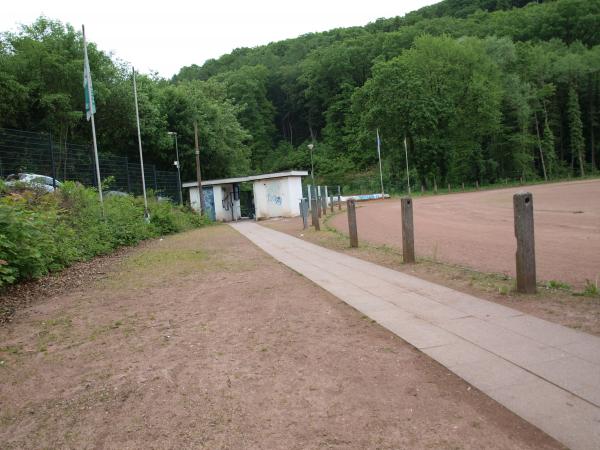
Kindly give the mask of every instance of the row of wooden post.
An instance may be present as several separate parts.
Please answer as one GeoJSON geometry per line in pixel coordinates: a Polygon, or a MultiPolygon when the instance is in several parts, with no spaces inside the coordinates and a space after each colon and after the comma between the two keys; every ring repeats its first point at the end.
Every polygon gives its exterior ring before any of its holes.
{"type": "MultiPolygon", "coordinates": [[[[533,204],[532,194],[528,192],[520,192],[513,195],[514,225],[514,230],[517,243],[516,260],[516,276],[517,292],[532,294],[536,292],[536,273],[533,204]]],[[[402,237],[403,263],[415,263],[413,208],[413,198],[404,196],[401,200],[402,237]]],[[[348,199],[347,204],[347,210],[350,246],[354,248],[358,247],[358,235],[356,213],[356,203],[355,199],[348,199]]],[[[303,218],[304,229],[308,228],[308,203],[305,198],[301,202],[301,211],[303,218]]],[[[316,204],[312,208],[312,224],[318,232],[320,227],[316,204]]],[[[341,198],[338,196],[338,206],[341,210],[341,198]]],[[[333,212],[333,194],[331,200],[331,212],[333,212]]]]}

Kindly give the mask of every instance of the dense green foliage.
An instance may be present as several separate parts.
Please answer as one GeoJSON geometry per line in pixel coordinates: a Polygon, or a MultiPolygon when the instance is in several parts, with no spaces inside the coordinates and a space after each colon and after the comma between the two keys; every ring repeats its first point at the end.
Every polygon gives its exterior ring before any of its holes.
{"type": "MultiPolygon", "coordinates": [[[[193,119],[200,122],[203,173],[207,177],[311,167],[307,143],[315,141],[315,172],[323,183],[348,185],[372,172],[376,165],[375,131],[381,130],[386,183],[397,186],[405,186],[404,138],[407,143],[411,176],[417,184],[492,182],[508,178],[549,178],[569,175],[582,175],[598,170],[598,103],[600,96],[600,0],[557,0],[530,2],[523,0],[447,0],[400,17],[381,19],[368,25],[306,35],[254,48],[239,48],[221,58],[183,68],[169,81],[153,76],[139,77],[144,148],[155,161],[172,162],[172,145],[166,130],[179,132],[185,179],[193,178],[193,119]]],[[[65,138],[87,141],[89,130],[82,118],[81,37],[71,28],[42,18],[17,34],[5,34],[0,41],[0,126],[51,131],[65,138]]],[[[135,155],[135,128],[128,68],[92,47],[90,56],[98,104],[98,127],[102,149],[135,155]]]]}
{"type": "Polygon", "coordinates": [[[0,193],[0,287],[22,279],[35,278],[70,265],[74,262],[89,259],[94,256],[107,253],[116,248],[135,244],[145,239],[197,227],[205,221],[196,214],[169,203],[150,200],[149,207],[151,218],[149,222],[145,221],[143,200],[130,196],[113,196],[105,199],[105,213],[103,217],[96,190],[68,182],[54,194],[27,189],[22,191],[0,193]]]}

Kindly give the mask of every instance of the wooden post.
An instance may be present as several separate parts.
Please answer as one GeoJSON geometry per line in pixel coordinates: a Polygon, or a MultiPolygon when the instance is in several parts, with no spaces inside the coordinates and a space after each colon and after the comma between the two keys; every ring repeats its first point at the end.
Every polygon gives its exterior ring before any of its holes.
{"type": "Polygon", "coordinates": [[[332,214],[334,211],[334,196],[335,195],[331,194],[330,199],[330,210],[332,214]]]}
{"type": "Polygon", "coordinates": [[[413,211],[412,207],[413,201],[411,197],[405,197],[401,199],[402,232],[403,263],[415,263],[414,237],[413,216],[413,211]]]}
{"type": "Polygon", "coordinates": [[[307,229],[308,227],[308,206],[307,199],[303,198],[300,201],[300,211],[302,216],[303,224],[303,229],[307,229]]]}
{"type": "Polygon", "coordinates": [[[202,186],[201,178],[200,157],[200,152],[198,134],[198,127],[196,121],[194,121],[194,129],[195,145],[196,167],[196,172],[197,186],[199,195],[200,207],[200,215],[206,214],[206,209],[202,186]]]}
{"type": "Polygon", "coordinates": [[[318,202],[316,198],[313,198],[313,203],[311,207],[312,215],[312,224],[314,227],[316,231],[320,231],[320,227],[318,213],[318,208],[317,206],[318,202]]]}
{"type": "Polygon", "coordinates": [[[514,218],[514,222],[515,236],[517,241],[516,262],[517,286],[517,291],[521,293],[532,294],[536,292],[536,274],[535,253],[534,230],[533,201],[532,193],[526,192],[519,192],[513,196],[514,218]]]}
{"type": "Polygon", "coordinates": [[[339,185],[338,186],[338,211],[341,211],[341,189],[339,185]]]}
{"type": "Polygon", "coordinates": [[[435,177],[434,180],[434,194],[437,194],[437,183],[435,177]]]}
{"type": "Polygon", "coordinates": [[[321,208],[323,216],[326,216],[327,212],[327,186],[324,186],[323,189],[321,197],[321,208]]]}
{"type": "Polygon", "coordinates": [[[451,186],[449,182],[448,187],[448,193],[451,193],[451,186]]]}
{"type": "Polygon", "coordinates": [[[312,200],[311,202],[312,196],[312,187],[309,183],[307,186],[308,196],[308,208],[310,209],[312,206],[312,200]]]}
{"type": "Polygon", "coordinates": [[[465,186],[463,181],[462,186],[462,190],[464,193],[465,189],[465,186]]]}
{"type": "Polygon", "coordinates": [[[424,186],[425,185],[421,184],[421,192],[423,195],[425,188],[424,190],[424,186]]]}
{"type": "Polygon", "coordinates": [[[479,183],[477,179],[476,182],[476,190],[479,190],[479,183]]]}
{"type": "Polygon", "coordinates": [[[321,186],[317,186],[317,188],[315,194],[316,202],[316,206],[319,219],[320,218],[322,217],[322,213],[321,206],[322,205],[321,198],[321,186]]]}
{"type": "Polygon", "coordinates": [[[350,241],[350,246],[354,248],[358,247],[357,221],[356,220],[356,201],[353,199],[349,199],[347,202],[347,207],[348,221],[350,241]]]}

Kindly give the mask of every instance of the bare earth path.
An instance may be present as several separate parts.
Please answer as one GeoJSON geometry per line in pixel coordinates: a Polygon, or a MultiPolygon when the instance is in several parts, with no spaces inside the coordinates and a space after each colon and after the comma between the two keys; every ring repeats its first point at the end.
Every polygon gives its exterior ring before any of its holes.
{"type": "Polygon", "coordinates": [[[78,448],[143,449],[228,448],[261,449],[351,448],[470,449],[554,449],[562,446],[385,329],[273,259],[228,226],[215,226],[152,242],[115,261],[111,270],[93,283],[47,299],[33,301],[32,306],[18,310],[12,321],[0,328],[0,449],[78,448]]]}
{"type": "MultiPolygon", "coordinates": [[[[514,255],[516,248],[513,225],[512,195],[521,188],[506,189],[417,198],[414,202],[415,241],[417,256],[424,256],[486,272],[503,273],[514,276],[514,255]]],[[[584,286],[586,279],[600,282],[600,180],[583,181],[529,186],[522,188],[533,193],[535,213],[535,231],[538,280],[560,280],[577,287],[584,286]]],[[[369,242],[401,248],[400,200],[361,203],[357,211],[359,237],[369,242]]],[[[338,215],[330,223],[341,231],[347,232],[346,216],[338,215]]]]}
{"type": "Polygon", "coordinates": [[[265,251],[393,332],[480,389],[493,398],[571,448],[584,450],[600,448],[600,338],[573,330],[421,279],[330,250],[253,223],[231,224],[265,251]]]}

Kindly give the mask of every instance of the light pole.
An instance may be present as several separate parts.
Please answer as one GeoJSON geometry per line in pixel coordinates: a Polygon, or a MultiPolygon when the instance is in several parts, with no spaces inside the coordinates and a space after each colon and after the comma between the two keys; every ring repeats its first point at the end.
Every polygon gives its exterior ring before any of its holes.
{"type": "Polygon", "coordinates": [[[171,131],[167,132],[169,135],[174,136],[176,153],[176,160],[173,165],[176,165],[178,174],[178,185],[180,204],[183,205],[182,186],[181,182],[180,169],[180,165],[178,149],[178,141],[177,136],[178,138],[177,132],[172,132],[171,131]]]}
{"type": "Polygon", "coordinates": [[[306,146],[308,147],[310,151],[311,161],[311,175],[313,186],[315,186],[314,172],[313,155],[313,151],[314,145],[315,144],[311,143],[306,146]]]}

